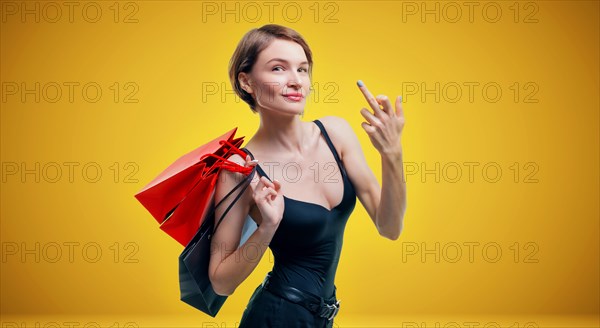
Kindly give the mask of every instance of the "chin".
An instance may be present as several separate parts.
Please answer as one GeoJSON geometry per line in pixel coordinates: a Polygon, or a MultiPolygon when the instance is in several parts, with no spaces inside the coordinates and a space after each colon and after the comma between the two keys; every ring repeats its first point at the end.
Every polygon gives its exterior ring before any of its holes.
{"type": "Polygon", "coordinates": [[[263,108],[269,111],[281,114],[288,115],[301,115],[305,108],[305,101],[301,101],[296,103],[286,102],[276,104],[274,103],[269,106],[263,108]]]}
{"type": "Polygon", "coordinates": [[[297,112],[297,114],[300,114],[305,108],[305,102],[303,101],[295,103],[287,102],[286,102],[279,108],[281,108],[286,111],[290,111],[297,112]]]}

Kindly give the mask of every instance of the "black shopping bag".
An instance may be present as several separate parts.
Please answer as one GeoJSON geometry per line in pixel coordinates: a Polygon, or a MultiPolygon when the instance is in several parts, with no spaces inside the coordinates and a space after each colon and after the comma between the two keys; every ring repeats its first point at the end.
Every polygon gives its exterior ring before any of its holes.
{"type": "MultiPolygon", "coordinates": [[[[256,167],[251,172],[216,205],[211,207],[197,232],[179,256],[179,275],[181,298],[182,301],[214,317],[218,312],[228,297],[219,295],[214,292],[209,278],[208,271],[210,257],[211,239],[219,225],[227,213],[239,199],[250,183],[256,171],[256,167]],[[243,187],[234,200],[225,211],[215,227],[215,208],[222,204],[230,195],[242,186],[243,187]]],[[[255,229],[256,231],[256,225],[249,216],[247,217],[240,246],[255,229]]],[[[215,204],[212,200],[210,204],[215,204]]]]}

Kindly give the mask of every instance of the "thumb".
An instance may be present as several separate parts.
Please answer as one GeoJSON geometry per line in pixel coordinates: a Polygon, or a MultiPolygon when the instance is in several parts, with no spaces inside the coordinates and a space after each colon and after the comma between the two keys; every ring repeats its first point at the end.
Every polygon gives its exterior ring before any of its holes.
{"type": "Polygon", "coordinates": [[[274,179],[273,182],[274,186],[276,191],[279,192],[279,189],[280,191],[282,186],[281,183],[278,181],[280,180],[274,179]]]}
{"type": "Polygon", "coordinates": [[[245,161],[246,159],[245,166],[250,167],[256,166],[258,164],[258,160],[252,160],[250,156],[251,155],[247,155],[245,161]]]}

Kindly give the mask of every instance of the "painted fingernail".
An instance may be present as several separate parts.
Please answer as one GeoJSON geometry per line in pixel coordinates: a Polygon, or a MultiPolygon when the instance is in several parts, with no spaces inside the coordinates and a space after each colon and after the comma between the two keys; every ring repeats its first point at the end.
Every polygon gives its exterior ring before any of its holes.
{"type": "Polygon", "coordinates": [[[358,80],[357,83],[358,86],[360,87],[364,86],[364,84],[362,80],[358,80]]]}

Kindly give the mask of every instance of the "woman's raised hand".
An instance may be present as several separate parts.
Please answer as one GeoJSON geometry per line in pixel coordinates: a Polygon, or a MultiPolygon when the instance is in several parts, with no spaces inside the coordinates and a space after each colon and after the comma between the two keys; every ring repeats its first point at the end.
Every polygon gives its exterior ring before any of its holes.
{"type": "MultiPolygon", "coordinates": [[[[265,176],[258,178],[258,172],[256,177],[252,179],[251,184],[253,198],[261,214],[262,218],[261,226],[277,228],[283,216],[284,208],[285,207],[284,203],[283,194],[281,191],[281,185],[279,181],[275,179],[271,182],[265,176]]],[[[246,166],[255,166],[258,162],[255,160],[251,161],[249,156],[246,157],[246,166]]]]}
{"type": "Polygon", "coordinates": [[[396,154],[401,152],[401,146],[400,141],[401,135],[405,122],[402,105],[402,96],[397,96],[395,103],[395,110],[386,95],[380,95],[375,98],[366,87],[362,81],[358,81],[358,86],[374,113],[365,108],[361,108],[361,113],[367,121],[362,123],[362,127],[366,132],[375,148],[379,151],[381,155],[390,154],[396,154]]]}

